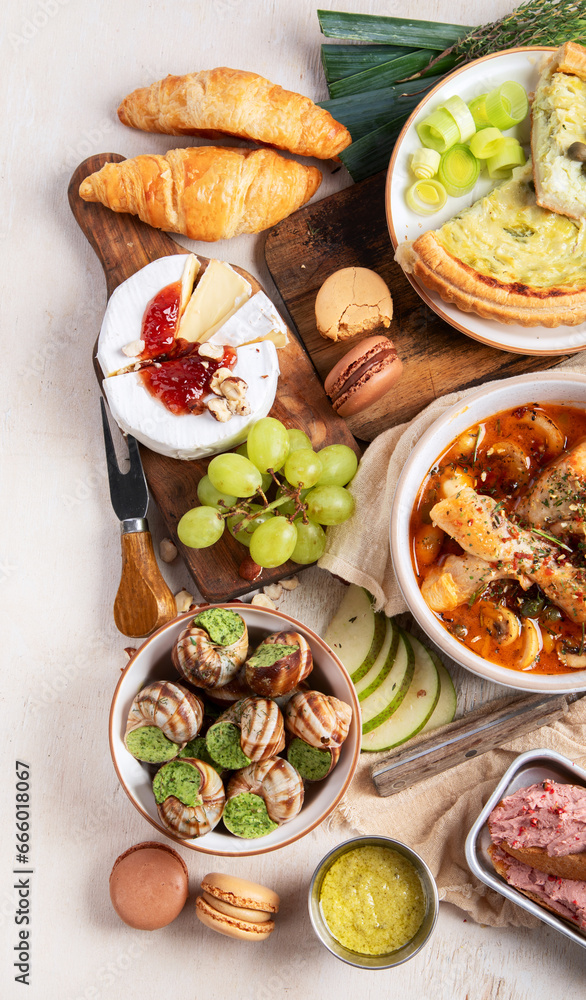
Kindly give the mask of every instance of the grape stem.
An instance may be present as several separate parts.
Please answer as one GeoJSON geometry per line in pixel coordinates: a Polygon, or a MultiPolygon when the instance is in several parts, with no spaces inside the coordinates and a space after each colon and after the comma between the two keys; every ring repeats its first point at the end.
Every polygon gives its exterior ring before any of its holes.
{"type": "Polygon", "coordinates": [[[282,516],[278,508],[291,500],[296,505],[293,513],[286,518],[291,523],[300,515],[304,524],[308,524],[307,511],[307,506],[301,499],[302,485],[294,487],[279,479],[273,468],[267,470],[277,485],[282,490],[283,495],[270,503],[261,487],[253,497],[262,501],[262,510],[252,512],[249,505],[253,502],[253,498],[242,500],[224,512],[220,511],[220,515],[225,519],[242,514],[240,522],[233,527],[234,535],[245,528],[247,524],[262,514],[274,510],[276,516],[282,516]]]}

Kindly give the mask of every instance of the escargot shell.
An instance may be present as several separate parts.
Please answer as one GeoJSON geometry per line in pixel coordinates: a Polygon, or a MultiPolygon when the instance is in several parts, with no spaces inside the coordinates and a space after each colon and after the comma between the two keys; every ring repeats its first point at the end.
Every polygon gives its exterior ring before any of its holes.
{"type": "Polygon", "coordinates": [[[253,793],[263,798],[270,818],[276,823],[281,824],[295,817],[302,808],[304,797],[304,786],[301,777],[292,765],[282,757],[274,757],[263,761],[254,763],[236,772],[228,784],[227,795],[228,800],[242,793],[253,793]]]}
{"type": "Polygon", "coordinates": [[[353,711],[348,704],[332,696],[326,695],[318,691],[300,692],[290,699],[285,708],[285,726],[288,731],[312,746],[319,748],[329,748],[341,746],[348,734],[353,711]]]}
{"type": "Polygon", "coordinates": [[[222,781],[216,770],[208,764],[195,758],[177,758],[162,766],[155,776],[153,784],[159,817],[166,828],[183,838],[197,838],[209,832],[217,825],[222,815],[225,801],[225,793],[222,781]],[[175,794],[169,794],[160,800],[156,790],[165,786],[166,771],[169,775],[169,768],[177,768],[182,765],[195,768],[200,778],[199,787],[194,790],[192,794],[183,794],[177,786],[174,790],[189,799],[190,803],[184,802],[175,794]]]}
{"type": "Polygon", "coordinates": [[[243,632],[237,640],[226,646],[214,641],[206,629],[196,624],[197,618],[181,632],[173,649],[172,655],[173,663],[180,674],[197,687],[207,689],[221,687],[229,683],[237,674],[245,659],[248,648],[248,635],[246,625],[240,616],[226,609],[210,609],[210,613],[215,611],[233,615],[242,622],[243,632]]]}
{"type": "Polygon", "coordinates": [[[313,668],[312,654],[309,645],[303,636],[293,631],[282,631],[270,635],[265,638],[246,661],[245,668],[246,681],[256,694],[267,697],[276,697],[287,693],[300,684],[313,668]],[[267,648],[274,645],[291,648],[291,652],[286,652],[272,662],[262,662],[267,656],[267,648]]]}
{"type": "Polygon", "coordinates": [[[242,699],[253,694],[246,680],[244,667],[241,667],[238,673],[226,684],[220,687],[216,687],[207,689],[206,694],[210,700],[222,706],[233,704],[242,699]]]}
{"type": "Polygon", "coordinates": [[[285,736],[283,715],[275,702],[267,698],[249,697],[238,702],[220,716],[217,722],[232,722],[240,727],[240,742],[243,753],[254,763],[278,754],[285,747],[285,736]]]}
{"type": "Polygon", "coordinates": [[[180,684],[167,681],[157,681],[142,688],[133,701],[127,722],[125,741],[129,734],[139,728],[146,726],[156,727],[172,742],[182,746],[197,735],[202,725],[204,709],[201,699],[180,684]]]}

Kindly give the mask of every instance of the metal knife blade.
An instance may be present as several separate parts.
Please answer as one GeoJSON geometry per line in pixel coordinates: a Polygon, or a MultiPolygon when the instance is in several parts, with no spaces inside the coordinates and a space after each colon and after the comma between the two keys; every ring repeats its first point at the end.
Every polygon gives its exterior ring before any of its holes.
{"type": "Polygon", "coordinates": [[[131,519],[142,519],[146,517],[149,495],[137,441],[132,435],[127,435],[127,440],[130,462],[130,467],[126,473],[122,473],[118,465],[104,401],[100,399],[111,501],[114,511],[121,522],[131,519]]]}

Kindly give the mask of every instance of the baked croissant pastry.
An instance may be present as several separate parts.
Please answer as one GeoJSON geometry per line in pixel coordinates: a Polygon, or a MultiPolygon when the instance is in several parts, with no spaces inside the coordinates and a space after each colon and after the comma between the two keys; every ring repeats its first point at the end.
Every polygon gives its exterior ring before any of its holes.
{"type": "Polygon", "coordinates": [[[134,91],[123,100],[118,110],[118,115],[123,124],[150,132],[178,135],[195,135],[211,138],[224,134],[241,137],[286,150],[299,155],[327,159],[335,156],[351,143],[350,133],[327,112],[316,105],[308,98],[275,85],[255,73],[220,67],[215,69],[179,76],[168,75],[165,79],[134,91]]]}
{"type": "Polygon", "coordinates": [[[80,197],[86,201],[99,202],[115,211],[134,214],[153,227],[185,235],[197,241],[214,241],[245,233],[255,233],[272,226],[306,203],[320,186],[322,174],[317,168],[305,166],[269,150],[249,150],[224,147],[203,146],[169,151],[166,155],[146,154],[117,163],[108,163],[82,181],[79,190],[80,197]]]}

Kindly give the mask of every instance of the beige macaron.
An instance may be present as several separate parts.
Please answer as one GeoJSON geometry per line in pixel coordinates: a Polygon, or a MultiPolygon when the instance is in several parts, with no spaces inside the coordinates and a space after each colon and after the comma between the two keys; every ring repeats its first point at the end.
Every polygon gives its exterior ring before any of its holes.
{"type": "Polygon", "coordinates": [[[196,898],[196,913],[202,923],[221,934],[243,940],[264,940],[271,934],[275,926],[272,917],[279,909],[279,897],[275,892],[261,885],[240,878],[219,873],[210,873],[203,878],[201,883],[203,895],[196,898]]]}
{"type": "Polygon", "coordinates": [[[325,338],[335,341],[344,340],[382,328],[389,328],[393,314],[393,303],[388,287],[384,281],[375,271],[361,267],[347,267],[339,270],[330,275],[320,288],[315,301],[315,314],[318,331],[325,338]]]}

